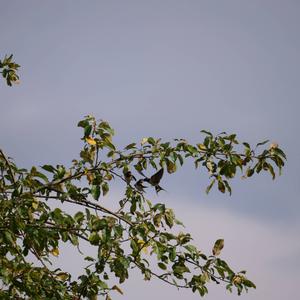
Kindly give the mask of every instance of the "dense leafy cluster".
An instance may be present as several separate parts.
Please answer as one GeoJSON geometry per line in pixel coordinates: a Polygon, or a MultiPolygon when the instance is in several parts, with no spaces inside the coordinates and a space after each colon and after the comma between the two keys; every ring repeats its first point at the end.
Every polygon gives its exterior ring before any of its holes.
{"type": "Polygon", "coordinates": [[[186,288],[198,293],[202,296],[207,293],[208,282],[225,283],[227,290],[236,289],[239,294],[244,290],[256,287],[245,275],[245,271],[236,272],[219,256],[224,245],[223,239],[217,240],[210,254],[205,254],[192,244],[191,235],[180,230],[182,224],[176,218],[174,212],[163,203],[154,203],[148,199],[147,191],[153,190],[159,193],[163,188],[164,177],[174,172],[190,158],[200,171],[206,171],[211,179],[207,192],[215,185],[221,193],[231,192],[230,180],[239,172],[246,178],[266,170],[275,179],[275,169],[281,169],[284,165],[285,155],[277,144],[271,144],[268,149],[259,150],[267,141],[257,144],[254,149],[247,143],[239,143],[235,135],[223,133],[216,136],[203,130],[204,138],[201,143],[193,145],[182,139],[166,142],[151,137],[145,138],[139,143],[131,143],[123,149],[117,149],[112,140],[114,131],[106,121],[97,122],[93,116],[87,116],[77,124],[83,129],[83,148],[78,159],[74,159],[68,168],[62,165],[46,165],[28,170],[17,167],[13,161],[0,150],[0,277],[2,284],[0,291],[0,299],[7,299],[96,299],[98,294],[110,299],[112,290],[122,293],[119,285],[128,279],[130,268],[138,268],[146,281],[155,277],[168,284],[181,288],[186,288]],[[65,270],[51,268],[51,259],[59,254],[61,243],[68,243],[79,248],[82,243],[88,243],[98,251],[95,257],[83,256],[87,263],[82,275],[75,279],[65,270]],[[117,210],[103,205],[103,198],[109,193],[115,181],[121,181],[124,185],[124,196],[119,200],[117,210]],[[55,202],[72,204],[78,211],[72,214],[55,206],[55,202]],[[33,263],[32,254],[37,262],[33,263]]]}
{"type": "Polygon", "coordinates": [[[13,83],[18,83],[19,81],[19,77],[17,73],[17,72],[20,66],[14,62],[12,61],[13,55],[9,55],[11,56],[5,56],[3,60],[0,60],[0,72],[5,80],[8,86],[12,86],[13,83]]]}

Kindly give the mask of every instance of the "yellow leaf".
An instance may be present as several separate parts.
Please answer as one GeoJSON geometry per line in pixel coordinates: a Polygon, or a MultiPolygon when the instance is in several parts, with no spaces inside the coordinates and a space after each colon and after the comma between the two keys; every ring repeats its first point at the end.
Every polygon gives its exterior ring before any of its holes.
{"type": "Polygon", "coordinates": [[[59,254],[59,249],[58,248],[54,248],[51,252],[51,254],[57,257],[59,254]]]}
{"type": "Polygon", "coordinates": [[[206,150],[206,146],[202,144],[197,144],[197,145],[200,151],[201,150],[206,150]]]}
{"type": "Polygon", "coordinates": [[[138,240],[139,247],[140,245],[142,247],[142,251],[144,254],[148,254],[148,247],[143,245],[145,245],[145,242],[142,240],[138,240]]]}
{"type": "Polygon", "coordinates": [[[109,181],[113,179],[113,176],[111,174],[107,173],[105,176],[105,180],[106,179],[109,181]]]}
{"type": "Polygon", "coordinates": [[[36,210],[37,209],[39,205],[38,200],[37,202],[36,200],[32,202],[32,207],[36,210]]]}
{"type": "Polygon", "coordinates": [[[167,167],[167,169],[168,173],[172,174],[172,173],[176,172],[177,169],[176,164],[168,160],[166,161],[167,167]]]}
{"type": "Polygon", "coordinates": [[[62,281],[66,281],[69,277],[69,274],[67,273],[60,272],[62,273],[57,274],[56,278],[62,281]]]}
{"type": "Polygon", "coordinates": [[[91,145],[96,145],[96,141],[92,138],[91,137],[87,137],[86,140],[87,143],[91,145]]]}
{"type": "Polygon", "coordinates": [[[112,290],[116,290],[117,291],[122,295],[123,295],[123,291],[116,285],[115,284],[112,288],[112,290]]]}
{"type": "Polygon", "coordinates": [[[88,172],[86,175],[87,178],[89,183],[91,183],[93,181],[94,177],[93,173],[88,172]]]}
{"type": "Polygon", "coordinates": [[[243,277],[239,275],[235,275],[232,280],[232,283],[236,285],[241,284],[243,278],[241,278],[243,277]]]}
{"type": "Polygon", "coordinates": [[[145,145],[143,144],[147,143],[148,140],[149,139],[144,137],[141,142],[141,145],[145,145]]]}

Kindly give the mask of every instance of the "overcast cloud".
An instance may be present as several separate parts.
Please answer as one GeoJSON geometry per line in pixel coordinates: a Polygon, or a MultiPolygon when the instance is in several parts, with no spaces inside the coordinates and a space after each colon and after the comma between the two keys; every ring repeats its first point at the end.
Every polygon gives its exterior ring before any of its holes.
{"type": "MultiPolygon", "coordinates": [[[[17,62],[21,65],[21,84],[10,89],[1,82],[0,135],[1,147],[22,166],[40,165],[46,163],[68,163],[77,156],[81,145],[81,132],[76,126],[79,119],[90,113],[109,122],[116,130],[116,142],[122,146],[145,136],[152,136],[165,138],[184,137],[191,141],[200,140],[200,129],[207,129],[216,133],[223,131],[237,133],[241,140],[254,143],[268,138],[279,143],[288,155],[288,162],[282,176],[273,182],[269,176],[259,176],[250,180],[235,180],[233,184],[234,192],[232,197],[213,192],[207,197],[204,192],[208,179],[188,166],[164,181],[167,191],[160,200],[177,209],[187,227],[193,233],[200,248],[209,250],[215,239],[224,236],[226,244],[224,254],[235,266],[247,268],[259,288],[240,299],[272,300],[285,298],[296,299],[300,256],[299,233],[300,228],[299,179],[300,164],[299,153],[300,40],[300,2],[291,0],[211,1],[29,1],[1,1],[0,20],[0,55],[13,53],[17,62]]],[[[154,298],[197,299],[186,291],[180,293],[155,281],[148,284],[132,279],[125,288],[125,299],[154,298]]],[[[212,288],[207,299],[235,299],[224,295],[223,288],[212,288]]]]}

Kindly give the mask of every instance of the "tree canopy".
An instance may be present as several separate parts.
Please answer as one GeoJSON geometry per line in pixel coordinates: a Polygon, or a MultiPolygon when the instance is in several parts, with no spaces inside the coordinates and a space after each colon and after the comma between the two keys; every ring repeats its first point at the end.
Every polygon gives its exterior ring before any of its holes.
{"type": "MultiPolygon", "coordinates": [[[[192,160],[198,172],[206,172],[211,181],[205,192],[208,192],[215,186],[221,193],[231,193],[230,180],[240,174],[245,178],[267,171],[275,179],[277,169],[280,173],[286,158],[284,153],[275,143],[266,148],[267,140],[252,147],[246,142],[240,143],[235,134],[222,133],[215,135],[202,129],[203,138],[200,143],[190,144],[186,139],[178,139],[167,141],[151,137],[144,138],[139,143],[132,142],[119,150],[113,141],[114,131],[107,121],[98,121],[90,114],[77,124],[83,131],[82,138],[83,146],[77,158],[73,159],[69,166],[47,164],[29,169],[21,168],[0,149],[0,279],[2,283],[0,290],[0,299],[95,299],[99,296],[108,300],[113,297],[113,292],[123,293],[120,285],[128,279],[132,268],[138,269],[146,281],[154,277],[178,288],[185,288],[204,296],[208,291],[207,287],[209,282],[222,283],[228,291],[236,290],[238,294],[251,288],[255,288],[255,284],[247,278],[244,271],[235,271],[220,256],[224,243],[223,239],[217,240],[210,253],[204,253],[193,244],[191,235],[186,232],[172,210],[163,203],[156,203],[148,197],[150,190],[160,194],[164,188],[164,177],[173,173],[188,160],[192,160]],[[62,243],[66,243],[71,247],[76,247],[86,262],[86,266],[79,277],[75,278],[64,269],[52,267],[53,258],[59,256],[62,243]],[[121,199],[116,199],[115,209],[103,205],[103,198],[111,192],[118,180],[123,184],[124,191],[121,199]],[[91,257],[81,252],[80,246],[85,243],[96,249],[96,257],[91,257]],[[71,214],[67,209],[61,209],[65,204],[72,205],[76,212],[71,214]]],[[[1,61],[0,68],[4,77],[9,85],[18,79],[16,72],[19,66],[12,63],[11,56],[1,61]]]]}

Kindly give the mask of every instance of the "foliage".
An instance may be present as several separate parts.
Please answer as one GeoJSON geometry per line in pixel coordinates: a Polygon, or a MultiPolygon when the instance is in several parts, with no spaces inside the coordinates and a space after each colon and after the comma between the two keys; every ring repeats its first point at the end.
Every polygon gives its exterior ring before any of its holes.
{"type": "Polygon", "coordinates": [[[6,80],[7,85],[12,86],[13,83],[19,83],[19,77],[17,73],[18,70],[20,66],[14,62],[12,61],[13,55],[9,55],[11,56],[5,56],[3,60],[0,60],[0,72],[5,80],[6,80]]]}
{"type": "Polygon", "coordinates": [[[276,167],[279,171],[284,165],[285,155],[278,145],[273,144],[267,149],[259,151],[260,146],[268,142],[258,143],[254,149],[247,143],[239,143],[235,134],[222,133],[215,136],[205,130],[203,142],[193,145],[182,139],[167,142],[151,137],[145,138],[139,143],[131,143],[123,149],[118,149],[112,139],[114,131],[106,121],[97,122],[93,116],[87,116],[77,124],[83,129],[83,146],[78,159],[74,159],[70,167],[59,165],[44,165],[40,167],[33,167],[29,170],[17,167],[15,163],[0,149],[0,277],[2,284],[0,291],[0,299],[96,299],[98,295],[110,300],[112,291],[123,293],[119,285],[129,278],[130,269],[138,268],[146,281],[154,277],[164,282],[177,287],[190,289],[203,297],[208,291],[207,286],[208,282],[224,283],[229,291],[236,289],[238,293],[256,287],[245,275],[245,271],[235,272],[220,256],[224,243],[223,238],[216,241],[210,254],[205,254],[192,244],[191,234],[177,230],[183,224],[176,219],[174,212],[163,203],[154,203],[147,198],[147,190],[155,190],[158,194],[163,190],[162,183],[166,174],[172,174],[190,158],[198,170],[208,172],[211,182],[206,191],[208,192],[215,185],[219,191],[231,193],[230,180],[240,172],[245,178],[264,171],[269,172],[274,180],[276,167]],[[62,242],[77,248],[87,262],[82,274],[76,280],[65,270],[52,268],[53,257],[59,256],[62,242]],[[117,180],[124,184],[124,196],[118,203],[117,209],[112,209],[103,205],[103,199],[110,191],[117,180]],[[80,245],[85,243],[96,249],[97,254],[94,258],[80,252],[80,245]],[[74,215],[55,206],[55,202],[59,207],[70,204],[78,211],[74,215]]]}

